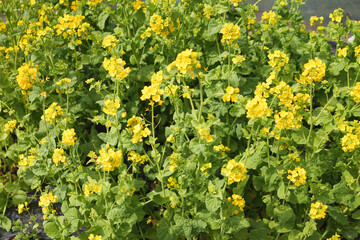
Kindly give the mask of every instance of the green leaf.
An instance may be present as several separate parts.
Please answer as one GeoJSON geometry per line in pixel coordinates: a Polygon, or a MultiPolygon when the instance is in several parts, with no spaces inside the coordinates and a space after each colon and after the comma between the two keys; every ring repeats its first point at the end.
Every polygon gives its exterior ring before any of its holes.
{"type": "Polygon", "coordinates": [[[341,211],[337,208],[330,206],[329,205],[326,211],[333,219],[339,223],[344,225],[348,223],[348,220],[341,211]]]}
{"type": "Polygon", "coordinates": [[[59,225],[57,223],[51,222],[46,222],[44,226],[44,230],[48,237],[56,239],[60,238],[61,234],[61,230],[59,225]]]}
{"type": "Polygon", "coordinates": [[[216,212],[220,207],[222,202],[219,198],[211,196],[212,195],[207,195],[205,198],[205,204],[208,211],[212,212],[216,212]]]}
{"type": "Polygon", "coordinates": [[[244,218],[243,218],[240,216],[235,215],[228,218],[223,221],[223,227],[225,232],[228,233],[235,233],[243,229],[249,228],[250,226],[248,219],[244,218]]]}
{"type": "Polygon", "coordinates": [[[293,228],[295,224],[295,218],[296,218],[293,210],[290,206],[280,205],[281,206],[277,206],[274,210],[274,213],[278,220],[279,221],[278,232],[283,233],[290,232],[293,228]]]}
{"type": "Polygon", "coordinates": [[[215,40],[216,35],[220,32],[220,31],[223,26],[221,22],[217,20],[213,19],[209,22],[209,23],[206,36],[205,37],[206,40],[211,41],[215,40]]]}
{"type": "Polygon", "coordinates": [[[110,14],[109,12],[105,11],[101,13],[98,19],[98,20],[97,24],[100,29],[103,30],[105,26],[105,23],[110,14]]]}
{"type": "Polygon", "coordinates": [[[299,128],[301,129],[295,130],[293,131],[291,135],[292,139],[296,142],[294,143],[301,144],[306,144],[307,142],[308,133],[308,129],[304,127],[299,128]]]}
{"type": "Polygon", "coordinates": [[[352,218],[358,220],[360,220],[360,210],[355,211],[352,215],[352,218]]]}
{"type": "Polygon", "coordinates": [[[2,217],[1,218],[1,222],[2,228],[6,230],[8,232],[10,231],[12,223],[10,219],[4,216],[2,217]]]}
{"type": "Polygon", "coordinates": [[[277,196],[281,199],[285,199],[286,197],[286,188],[284,182],[280,182],[280,184],[277,191],[277,196]]]}

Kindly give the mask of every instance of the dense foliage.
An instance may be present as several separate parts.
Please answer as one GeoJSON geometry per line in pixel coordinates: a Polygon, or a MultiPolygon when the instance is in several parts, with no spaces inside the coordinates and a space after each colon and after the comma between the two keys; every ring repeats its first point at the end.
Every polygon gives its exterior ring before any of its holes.
{"type": "Polygon", "coordinates": [[[0,23],[0,125],[0,161],[1,173],[0,196],[1,224],[3,229],[18,231],[18,239],[35,238],[37,223],[33,226],[34,231],[27,232],[28,223],[13,222],[4,215],[9,207],[16,206],[20,214],[27,214],[36,222],[29,204],[35,200],[26,194],[32,192],[40,197],[38,203],[44,214],[44,231],[53,239],[346,239],[356,239],[360,232],[360,162],[359,158],[360,138],[360,80],[360,23],[343,17],[341,8],[329,14],[331,21],[324,27],[322,16],[314,16],[309,20],[316,31],[308,31],[299,10],[303,0],[277,0],[271,11],[264,12],[256,22],[257,6],[240,0],[153,0],[149,1],[105,0],[11,0],[0,2],[0,8],[6,19],[0,23]],[[54,210],[54,203],[61,203],[61,212],[54,210]],[[336,43],[336,52],[332,53],[330,41],[336,43]]]}

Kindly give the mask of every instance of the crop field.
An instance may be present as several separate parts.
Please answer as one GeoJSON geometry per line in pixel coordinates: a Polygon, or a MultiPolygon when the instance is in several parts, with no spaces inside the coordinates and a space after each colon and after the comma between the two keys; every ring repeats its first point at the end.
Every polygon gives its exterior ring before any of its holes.
{"type": "Polygon", "coordinates": [[[302,11],[308,4],[301,0],[277,0],[259,12],[259,6],[270,1],[221,0],[8,0],[0,2],[3,19],[0,27],[0,239],[44,239],[67,240],[143,239],[258,240],[313,240],[360,239],[360,22],[349,15],[347,9],[335,8],[323,15],[304,17],[302,11]]]}

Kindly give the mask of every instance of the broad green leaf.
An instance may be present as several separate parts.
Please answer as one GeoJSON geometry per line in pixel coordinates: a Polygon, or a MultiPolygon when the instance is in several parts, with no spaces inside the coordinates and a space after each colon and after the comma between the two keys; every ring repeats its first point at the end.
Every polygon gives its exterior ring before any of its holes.
{"type": "Polygon", "coordinates": [[[274,210],[274,213],[277,218],[279,222],[278,232],[282,233],[289,232],[292,230],[295,224],[295,217],[296,219],[293,209],[289,206],[283,205],[279,205],[281,206],[277,206],[274,210]]]}

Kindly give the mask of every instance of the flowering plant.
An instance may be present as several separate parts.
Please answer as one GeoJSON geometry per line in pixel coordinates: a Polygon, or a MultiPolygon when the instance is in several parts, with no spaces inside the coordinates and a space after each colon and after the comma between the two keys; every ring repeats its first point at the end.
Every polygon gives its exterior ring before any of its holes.
{"type": "Polygon", "coordinates": [[[12,221],[5,215],[10,206],[17,206],[19,214],[28,214],[32,220],[32,230],[41,227],[33,215],[34,202],[42,208],[44,232],[53,239],[337,239],[356,239],[360,232],[360,160],[360,84],[358,80],[360,69],[360,22],[347,19],[343,27],[343,12],[340,8],[329,14],[331,20],[325,27],[322,16],[314,16],[309,20],[315,31],[307,30],[300,12],[301,0],[276,0],[272,10],[266,12],[256,21],[257,6],[240,0],[150,0],[142,1],[108,0],[20,0],[0,2],[0,10],[6,17],[0,25],[1,90],[0,101],[1,146],[0,157],[0,221],[2,228],[8,231],[18,231],[21,223],[12,221]],[[328,40],[336,44],[335,54],[328,40]],[[28,197],[30,191],[36,197],[28,197]]]}

